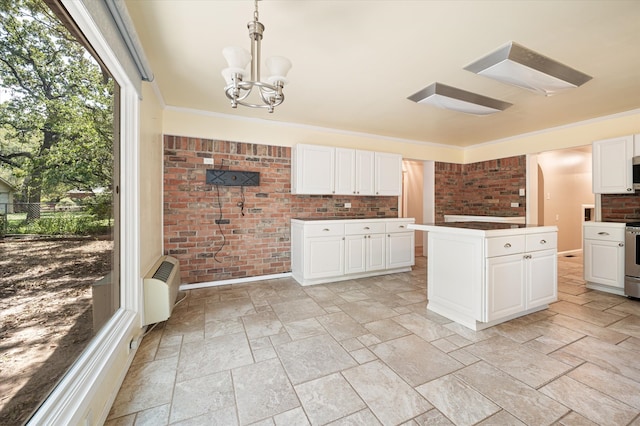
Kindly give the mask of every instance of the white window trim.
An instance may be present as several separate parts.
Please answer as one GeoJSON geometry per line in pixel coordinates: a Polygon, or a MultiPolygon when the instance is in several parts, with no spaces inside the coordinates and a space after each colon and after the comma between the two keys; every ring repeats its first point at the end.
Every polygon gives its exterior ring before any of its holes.
{"type": "Polygon", "coordinates": [[[89,344],[47,399],[30,420],[28,424],[41,425],[82,424],[103,424],[133,358],[135,351],[131,349],[131,341],[140,339],[141,331],[142,282],[139,270],[140,248],[139,201],[139,102],[140,96],[81,1],[75,0],[62,0],[63,4],[105,64],[120,87],[121,94],[120,131],[120,269],[121,293],[120,307],[89,344]]]}

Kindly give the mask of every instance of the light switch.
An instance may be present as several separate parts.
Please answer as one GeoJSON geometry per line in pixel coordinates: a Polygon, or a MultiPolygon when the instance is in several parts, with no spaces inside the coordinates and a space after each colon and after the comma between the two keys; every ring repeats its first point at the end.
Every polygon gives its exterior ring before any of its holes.
{"type": "Polygon", "coordinates": [[[519,195],[521,196],[525,196],[525,190],[524,188],[520,188],[519,191],[519,195]]]}

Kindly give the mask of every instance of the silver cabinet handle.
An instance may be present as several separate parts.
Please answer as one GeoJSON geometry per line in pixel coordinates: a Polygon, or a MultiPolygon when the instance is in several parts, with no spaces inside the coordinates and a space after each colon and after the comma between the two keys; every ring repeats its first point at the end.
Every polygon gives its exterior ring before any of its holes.
{"type": "Polygon", "coordinates": [[[598,232],[598,235],[601,235],[606,236],[611,235],[607,232],[606,232],[602,231],[604,232],[598,232]]]}
{"type": "Polygon", "coordinates": [[[620,247],[624,247],[624,243],[621,242],[617,245],[620,247]]]}
{"type": "Polygon", "coordinates": [[[363,228],[366,230],[369,230],[371,228],[367,226],[363,228]]]}
{"type": "Polygon", "coordinates": [[[511,248],[511,244],[510,243],[506,243],[504,246],[504,248],[511,248]]]}
{"type": "Polygon", "coordinates": [[[324,227],[323,232],[327,232],[331,230],[329,228],[325,228],[324,227]]]}
{"type": "Polygon", "coordinates": [[[402,229],[406,227],[404,225],[400,225],[400,226],[398,227],[402,229]]]}
{"type": "Polygon", "coordinates": [[[540,244],[545,244],[548,242],[546,240],[542,239],[540,242],[540,244]]]}
{"type": "Polygon", "coordinates": [[[530,255],[526,255],[522,257],[525,259],[530,259],[533,257],[530,255]]]}
{"type": "Polygon", "coordinates": [[[627,188],[627,192],[628,191],[630,192],[634,190],[631,188],[627,188]]]}

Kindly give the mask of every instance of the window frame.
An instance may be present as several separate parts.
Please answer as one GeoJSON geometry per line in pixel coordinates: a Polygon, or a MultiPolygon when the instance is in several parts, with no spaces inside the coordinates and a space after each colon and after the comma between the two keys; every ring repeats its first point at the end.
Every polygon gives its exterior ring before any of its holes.
{"type": "Polygon", "coordinates": [[[114,237],[119,239],[119,257],[114,263],[119,264],[120,280],[120,307],[96,335],[30,420],[27,424],[100,424],[105,421],[121,384],[132,361],[135,350],[142,337],[142,281],[140,273],[139,172],[140,94],[83,3],[76,0],[60,0],[63,5],[101,59],[120,88],[119,109],[119,140],[113,152],[119,153],[114,170],[119,170],[119,182],[114,189],[120,193],[119,209],[115,213],[120,215],[120,227],[114,231],[114,237]]]}

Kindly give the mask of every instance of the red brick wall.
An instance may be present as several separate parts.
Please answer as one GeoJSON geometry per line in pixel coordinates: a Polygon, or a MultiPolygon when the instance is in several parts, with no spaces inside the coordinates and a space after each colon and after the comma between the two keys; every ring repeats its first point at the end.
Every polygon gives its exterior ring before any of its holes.
{"type": "Polygon", "coordinates": [[[640,194],[603,194],[601,197],[601,205],[602,221],[617,222],[633,222],[640,221],[640,194]]]}
{"type": "Polygon", "coordinates": [[[506,158],[469,164],[435,163],[435,209],[436,221],[443,221],[446,214],[467,215],[512,216],[526,216],[525,197],[519,196],[519,188],[525,188],[526,182],[526,155],[506,158]],[[512,201],[520,204],[518,208],[511,207],[512,201]]]}
{"type": "Polygon", "coordinates": [[[172,136],[165,135],[164,143],[164,252],[179,259],[183,283],[195,283],[290,272],[290,218],[295,217],[397,217],[397,197],[300,196],[290,194],[291,148],[172,136]],[[242,199],[241,186],[230,187],[207,185],[205,181],[206,170],[214,168],[260,172],[260,186],[244,186],[244,217],[238,204],[242,199]],[[220,217],[218,190],[220,195],[222,216],[231,223],[218,226],[214,221],[220,217]],[[204,164],[203,158],[214,158],[214,165],[204,164]],[[352,202],[352,208],[344,209],[344,202],[352,202]],[[227,244],[220,250],[224,238],[227,244]]]}

